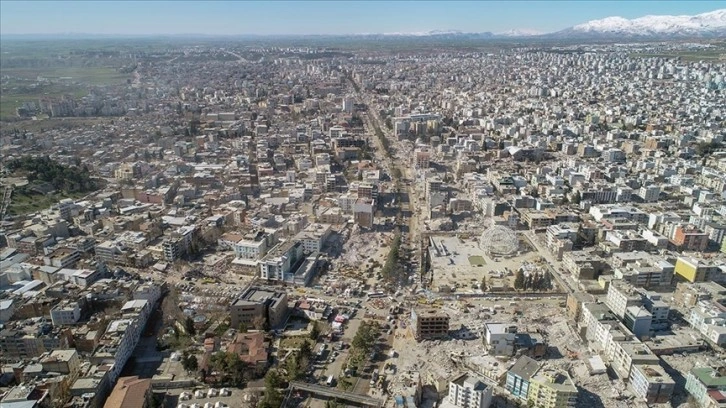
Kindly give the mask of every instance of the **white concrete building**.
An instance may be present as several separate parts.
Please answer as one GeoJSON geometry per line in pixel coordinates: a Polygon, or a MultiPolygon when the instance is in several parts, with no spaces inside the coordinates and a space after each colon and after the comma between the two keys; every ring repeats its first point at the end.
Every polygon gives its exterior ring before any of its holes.
{"type": "Polygon", "coordinates": [[[64,301],[53,307],[50,312],[51,320],[54,326],[72,325],[77,323],[80,319],[81,315],[81,310],[77,301],[64,301]]]}
{"type": "Polygon", "coordinates": [[[468,374],[464,374],[451,381],[449,385],[449,391],[447,401],[457,407],[464,408],[487,408],[491,405],[493,388],[478,379],[468,374]]]}
{"type": "Polygon", "coordinates": [[[498,356],[512,356],[514,352],[514,342],[517,330],[515,326],[499,323],[485,323],[485,346],[491,355],[498,356]]]}

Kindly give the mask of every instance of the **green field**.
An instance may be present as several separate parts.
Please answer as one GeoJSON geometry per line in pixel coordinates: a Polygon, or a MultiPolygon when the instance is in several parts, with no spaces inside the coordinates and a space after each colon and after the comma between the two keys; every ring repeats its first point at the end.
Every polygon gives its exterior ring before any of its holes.
{"type": "Polygon", "coordinates": [[[486,265],[486,261],[485,260],[482,256],[477,255],[475,256],[470,256],[468,259],[470,263],[471,266],[481,266],[486,265]]]}
{"type": "Polygon", "coordinates": [[[115,68],[103,67],[64,67],[60,68],[2,68],[2,75],[11,78],[3,81],[0,96],[0,120],[15,117],[15,109],[30,101],[37,103],[40,97],[60,97],[64,95],[71,95],[77,98],[87,95],[89,86],[119,85],[124,83],[131,78],[131,74],[118,72],[115,68]],[[49,81],[41,84],[37,82],[39,76],[49,81]]]}
{"type": "Polygon", "coordinates": [[[17,192],[13,192],[8,210],[8,215],[22,215],[37,212],[41,210],[47,209],[52,205],[65,198],[79,199],[89,193],[68,193],[64,192],[45,195],[41,194],[26,194],[17,192]]]}

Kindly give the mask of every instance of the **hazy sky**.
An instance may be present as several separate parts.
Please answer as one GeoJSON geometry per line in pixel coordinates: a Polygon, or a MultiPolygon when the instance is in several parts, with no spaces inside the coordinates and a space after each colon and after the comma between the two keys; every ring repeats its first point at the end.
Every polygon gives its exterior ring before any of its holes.
{"type": "Polygon", "coordinates": [[[629,19],[650,14],[697,14],[726,7],[724,1],[572,1],[471,1],[465,2],[409,1],[393,2],[381,1],[268,1],[264,2],[230,1],[21,1],[0,0],[0,34],[12,34],[95,33],[100,34],[202,34],[221,35],[240,34],[336,34],[414,32],[455,29],[467,32],[502,31],[513,29],[532,29],[543,32],[555,31],[589,20],[618,15],[629,19]]]}

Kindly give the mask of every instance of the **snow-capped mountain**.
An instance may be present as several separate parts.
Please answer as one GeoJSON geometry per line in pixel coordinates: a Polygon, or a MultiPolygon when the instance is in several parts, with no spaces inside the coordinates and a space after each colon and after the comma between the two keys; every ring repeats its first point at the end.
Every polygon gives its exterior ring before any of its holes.
{"type": "Polygon", "coordinates": [[[597,36],[659,37],[705,37],[726,36],[726,8],[706,13],[691,16],[685,15],[674,16],[666,15],[651,15],[633,19],[628,19],[620,17],[608,17],[603,19],[589,21],[552,34],[556,36],[582,36],[586,37],[597,36]]]}
{"type": "Polygon", "coordinates": [[[551,33],[544,33],[529,29],[513,29],[497,33],[485,32],[464,32],[457,30],[439,30],[415,32],[408,32],[370,33],[357,35],[375,39],[382,38],[408,38],[448,40],[526,39],[569,39],[596,40],[653,39],[686,38],[707,38],[726,37],[726,8],[696,15],[650,15],[633,19],[628,19],[616,16],[590,21],[559,31],[551,33]]]}
{"type": "Polygon", "coordinates": [[[502,32],[495,33],[496,36],[503,37],[527,37],[538,36],[544,34],[540,31],[529,29],[513,29],[502,32]]]}

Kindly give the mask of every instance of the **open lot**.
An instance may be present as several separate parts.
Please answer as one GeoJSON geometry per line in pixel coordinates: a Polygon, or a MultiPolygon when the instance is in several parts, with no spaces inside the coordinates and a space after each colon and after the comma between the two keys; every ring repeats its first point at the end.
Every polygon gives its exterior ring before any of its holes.
{"type": "Polygon", "coordinates": [[[442,236],[438,235],[431,238],[440,248],[445,248],[445,253],[439,253],[431,251],[431,269],[433,273],[433,290],[443,292],[450,290],[457,293],[480,293],[479,287],[482,277],[486,279],[487,285],[492,291],[510,290],[514,285],[514,278],[515,272],[523,263],[534,264],[542,260],[537,252],[529,250],[529,246],[520,239],[519,255],[515,257],[491,257],[480,248],[478,239],[468,238],[457,236],[442,236]]]}
{"type": "Polygon", "coordinates": [[[14,191],[12,197],[8,210],[8,215],[21,215],[36,212],[48,208],[52,205],[58,203],[61,199],[68,198],[79,199],[88,193],[65,193],[67,192],[48,194],[41,194],[37,193],[33,194],[25,194],[14,191]]]}
{"type": "Polygon", "coordinates": [[[15,109],[27,102],[33,102],[37,104],[39,99],[45,97],[60,97],[66,95],[71,95],[78,98],[88,94],[89,86],[102,86],[124,84],[132,75],[128,73],[121,73],[117,69],[109,67],[49,67],[47,68],[3,68],[2,72],[4,79],[1,86],[0,99],[0,120],[15,117],[15,109]]]}

